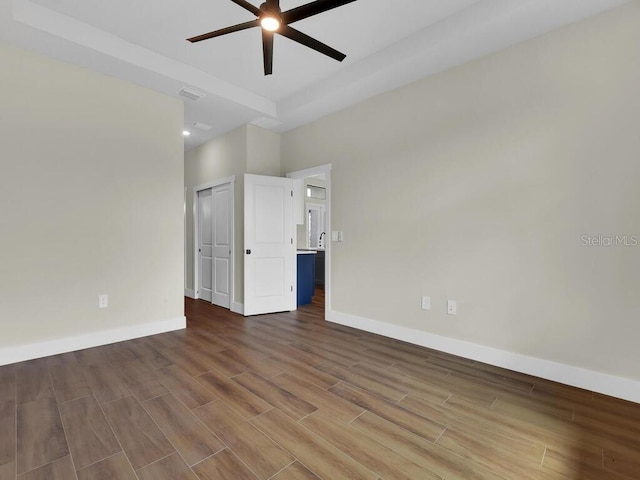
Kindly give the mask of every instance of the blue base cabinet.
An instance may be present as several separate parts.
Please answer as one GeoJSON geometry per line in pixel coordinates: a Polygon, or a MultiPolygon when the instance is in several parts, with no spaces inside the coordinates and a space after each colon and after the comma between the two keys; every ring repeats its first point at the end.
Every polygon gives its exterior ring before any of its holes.
{"type": "Polygon", "coordinates": [[[312,298],[315,292],[315,259],[316,255],[313,253],[297,253],[297,305],[299,306],[309,304],[312,302],[312,298]]]}

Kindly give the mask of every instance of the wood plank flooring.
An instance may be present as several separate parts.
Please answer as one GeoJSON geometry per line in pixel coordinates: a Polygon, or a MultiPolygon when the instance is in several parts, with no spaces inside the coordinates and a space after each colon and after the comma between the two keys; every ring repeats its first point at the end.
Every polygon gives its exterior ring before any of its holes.
{"type": "Polygon", "coordinates": [[[640,480],[640,405],[630,403],[325,322],[321,294],[311,304],[293,312],[245,318],[200,301],[186,300],[186,330],[0,367],[0,480],[483,480],[640,480]]]}

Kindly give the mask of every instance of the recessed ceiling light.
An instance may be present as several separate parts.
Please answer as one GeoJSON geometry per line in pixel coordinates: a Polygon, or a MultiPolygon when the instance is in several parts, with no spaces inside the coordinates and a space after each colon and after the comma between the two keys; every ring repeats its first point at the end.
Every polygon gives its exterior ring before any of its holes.
{"type": "Polygon", "coordinates": [[[190,136],[191,134],[191,132],[187,130],[183,130],[183,136],[190,136]]]}

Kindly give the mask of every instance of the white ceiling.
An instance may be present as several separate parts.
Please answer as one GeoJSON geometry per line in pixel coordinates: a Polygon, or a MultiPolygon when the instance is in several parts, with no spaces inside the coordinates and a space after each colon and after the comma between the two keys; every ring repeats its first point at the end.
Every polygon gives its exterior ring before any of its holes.
{"type": "MultiPolygon", "coordinates": [[[[189,149],[245,123],[251,122],[283,132],[380,93],[461,64],[622,4],[631,0],[394,0],[361,0],[296,23],[296,28],[347,54],[345,61],[340,63],[280,36],[276,36],[273,75],[265,77],[263,73],[260,29],[255,28],[194,44],[187,43],[186,38],[252,19],[254,15],[228,0],[0,0],[0,39],[59,59],[124,79],[173,96],[185,86],[207,94],[197,102],[185,100],[185,128],[194,133],[185,140],[185,148],[189,149]],[[192,127],[196,120],[213,126],[208,133],[192,127]]],[[[303,0],[281,0],[282,11],[307,3],[303,0]]],[[[249,0],[258,7],[260,0],[249,0]]]]}

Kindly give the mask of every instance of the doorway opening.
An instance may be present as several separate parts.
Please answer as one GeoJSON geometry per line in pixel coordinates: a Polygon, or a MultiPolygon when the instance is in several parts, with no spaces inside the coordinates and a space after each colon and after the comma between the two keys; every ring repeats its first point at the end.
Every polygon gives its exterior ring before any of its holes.
{"type": "Polygon", "coordinates": [[[331,243],[329,239],[331,235],[331,163],[320,166],[287,173],[286,176],[302,183],[304,195],[304,223],[297,226],[297,250],[312,250],[316,251],[315,260],[315,294],[312,300],[314,304],[323,303],[325,308],[325,315],[331,308],[331,243]]]}

